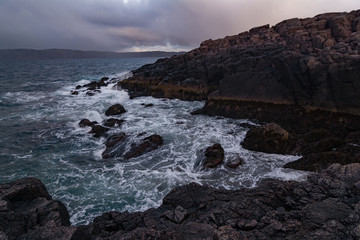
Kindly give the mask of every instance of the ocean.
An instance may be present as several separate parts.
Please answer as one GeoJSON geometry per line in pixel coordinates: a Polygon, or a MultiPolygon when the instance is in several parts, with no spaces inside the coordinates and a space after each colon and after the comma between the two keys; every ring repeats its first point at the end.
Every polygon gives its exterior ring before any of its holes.
{"type": "Polygon", "coordinates": [[[240,144],[247,131],[246,124],[255,124],[245,118],[240,120],[189,114],[204,105],[203,101],[188,102],[174,99],[158,99],[150,97],[142,97],[130,99],[126,91],[113,89],[114,83],[102,88],[100,93],[90,97],[83,92],[78,95],[70,95],[76,86],[99,80],[104,77],[123,79],[129,76],[130,71],[148,63],[156,62],[157,58],[112,58],[110,59],[60,59],[25,61],[0,61],[0,182],[5,182],[24,177],[35,177],[40,179],[46,186],[53,198],[63,202],[69,210],[72,224],[88,224],[95,217],[107,211],[142,211],[160,205],[164,196],[175,187],[192,182],[224,189],[238,189],[242,187],[254,187],[261,179],[270,178],[301,181],[306,179],[307,173],[280,167],[287,163],[300,157],[253,152],[243,149],[240,144]],[[112,129],[109,134],[123,132],[133,137],[142,133],[162,135],[164,142],[163,147],[130,160],[120,159],[102,159],[100,154],[104,151],[106,138],[94,138],[89,132],[90,128],[81,128],[77,125],[81,119],[86,118],[100,123],[109,118],[104,115],[107,108],[116,103],[122,104],[128,111],[117,118],[126,120],[121,127],[112,129]],[[215,169],[205,170],[198,167],[204,148],[220,142],[225,151],[225,162],[234,157],[242,157],[246,163],[236,169],[230,169],[223,164],[215,169]],[[143,107],[151,103],[154,107],[143,107]]]}

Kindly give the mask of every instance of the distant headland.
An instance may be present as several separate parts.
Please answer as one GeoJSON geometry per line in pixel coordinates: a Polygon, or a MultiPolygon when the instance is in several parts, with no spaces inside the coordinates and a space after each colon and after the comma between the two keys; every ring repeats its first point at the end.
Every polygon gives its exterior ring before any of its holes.
{"type": "Polygon", "coordinates": [[[88,51],[65,49],[47,49],[43,50],[27,49],[0,49],[0,60],[25,60],[48,59],[68,59],[91,58],[125,58],[148,57],[160,57],[160,58],[173,56],[174,55],[182,54],[184,52],[175,52],[157,51],[135,52],[122,52],[100,51],[88,51]]]}

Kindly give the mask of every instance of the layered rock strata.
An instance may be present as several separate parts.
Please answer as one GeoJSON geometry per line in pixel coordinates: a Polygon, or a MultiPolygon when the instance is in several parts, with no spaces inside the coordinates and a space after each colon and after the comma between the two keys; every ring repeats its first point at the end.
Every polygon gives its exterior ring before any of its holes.
{"type": "Polygon", "coordinates": [[[153,64],[146,65],[134,71],[133,76],[119,83],[124,88],[128,89],[131,96],[150,95],[156,97],[177,98],[186,100],[225,99],[233,99],[241,101],[255,101],[269,103],[298,105],[351,113],[359,114],[360,100],[359,96],[360,86],[360,10],[347,13],[328,13],[319,15],[312,18],[300,19],[296,18],[283,21],[272,27],[268,25],[254,28],[246,32],[216,40],[208,40],[201,43],[200,47],[184,54],[160,60],[153,64]]]}

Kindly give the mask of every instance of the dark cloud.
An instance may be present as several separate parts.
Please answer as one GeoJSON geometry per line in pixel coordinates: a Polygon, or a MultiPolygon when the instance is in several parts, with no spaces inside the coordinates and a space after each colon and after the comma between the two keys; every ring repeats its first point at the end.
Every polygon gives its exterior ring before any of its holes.
{"type": "Polygon", "coordinates": [[[239,33],[252,27],[268,23],[274,24],[286,18],[299,17],[310,17],[322,12],[335,11],[348,11],[360,8],[358,0],[329,1],[325,0],[221,0],[98,0],[9,0],[0,0],[0,48],[33,48],[37,49],[52,48],[90,49],[101,50],[124,50],[187,49],[196,47],[205,39],[222,37],[239,33]]]}

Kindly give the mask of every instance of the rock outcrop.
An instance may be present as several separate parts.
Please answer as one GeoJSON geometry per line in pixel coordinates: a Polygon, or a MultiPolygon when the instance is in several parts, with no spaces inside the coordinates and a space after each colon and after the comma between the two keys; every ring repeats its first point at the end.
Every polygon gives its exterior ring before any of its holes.
{"type": "Polygon", "coordinates": [[[147,95],[156,97],[177,98],[187,100],[207,100],[205,106],[193,114],[219,115],[234,118],[251,119],[263,124],[274,122],[289,134],[283,137],[272,130],[268,131],[266,126],[250,130],[242,145],[248,149],[270,153],[293,154],[301,154],[305,157],[287,166],[298,169],[317,170],[326,168],[335,162],[342,163],[360,162],[359,142],[360,118],[360,10],[347,13],[327,13],[318,15],[312,18],[300,19],[296,18],[283,21],[272,27],[266,25],[254,28],[246,32],[216,40],[208,40],[201,43],[200,47],[184,54],[160,60],[153,64],[146,65],[134,71],[133,76],[118,83],[123,88],[127,89],[132,97],[147,95]],[[330,132],[332,136],[322,136],[316,140],[309,140],[308,135],[323,130],[330,132]]]}
{"type": "Polygon", "coordinates": [[[53,200],[49,194],[46,188],[38,179],[32,178],[24,178],[8,183],[0,184],[0,239],[17,239],[22,236],[20,239],[37,239],[30,237],[34,231],[40,232],[50,228],[52,229],[48,236],[42,239],[51,239],[51,235],[55,239],[65,239],[61,236],[72,236],[76,229],[77,228],[70,227],[70,219],[69,214],[66,208],[61,202],[53,200]],[[55,232],[59,233],[59,238],[56,238],[55,232]]]}
{"type": "Polygon", "coordinates": [[[246,32],[216,40],[208,40],[201,43],[200,47],[184,54],[160,60],[153,64],[146,65],[134,71],[133,76],[118,83],[124,88],[128,89],[131,96],[150,95],[156,97],[176,98],[188,100],[222,99],[233,99],[241,101],[255,101],[269,103],[298,105],[360,114],[360,100],[359,96],[360,86],[360,10],[347,13],[328,13],[319,15],[312,18],[300,19],[296,18],[283,21],[272,27],[268,25],[254,28],[246,32]]]}
{"type": "Polygon", "coordinates": [[[264,180],[255,188],[250,189],[244,188],[235,191],[214,189],[214,188],[193,183],[175,188],[164,198],[161,207],[154,209],[150,209],[144,212],[107,212],[96,218],[87,226],[69,226],[67,210],[59,202],[53,201],[40,181],[33,179],[23,179],[10,183],[0,185],[1,202],[0,215],[0,236],[4,239],[137,239],[347,239],[354,240],[360,238],[360,164],[342,165],[334,164],[326,170],[316,174],[310,174],[306,182],[285,182],[273,179],[264,180]]]}

